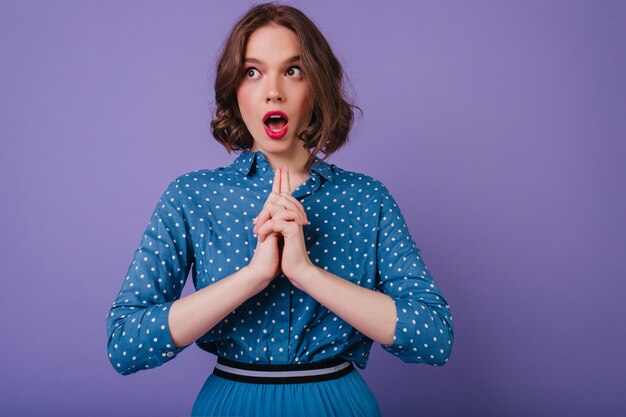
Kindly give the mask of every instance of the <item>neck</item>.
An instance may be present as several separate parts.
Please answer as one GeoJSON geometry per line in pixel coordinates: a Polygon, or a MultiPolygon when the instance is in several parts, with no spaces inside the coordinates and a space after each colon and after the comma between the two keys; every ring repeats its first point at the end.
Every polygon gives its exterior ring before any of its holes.
{"type": "MultiPolygon", "coordinates": [[[[288,166],[290,174],[297,176],[307,176],[308,172],[305,168],[308,159],[310,155],[309,151],[303,147],[298,147],[287,152],[279,153],[273,153],[262,151],[267,160],[274,171],[282,167],[288,166]]],[[[257,151],[260,149],[253,147],[251,151],[257,151]]]]}

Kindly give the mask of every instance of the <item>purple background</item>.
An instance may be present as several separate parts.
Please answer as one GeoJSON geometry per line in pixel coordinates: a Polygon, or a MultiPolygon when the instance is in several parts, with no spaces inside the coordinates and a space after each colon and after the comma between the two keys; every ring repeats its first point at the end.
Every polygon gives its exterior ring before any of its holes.
{"type": "MultiPolygon", "coordinates": [[[[342,168],[366,173],[388,184],[435,279],[451,306],[455,323],[455,343],[449,363],[442,367],[402,363],[375,344],[364,377],[380,402],[384,416],[625,416],[626,290],[626,144],[626,3],[622,1],[396,2],[366,9],[358,1],[294,2],[318,24],[346,68],[359,106],[366,112],[353,129],[350,145],[328,159],[342,168]]],[[[188,416],[194,399],[216,360],[193,345],[162,367],[124,377],[116,373],[107,359],[105,319],[161,192],[173,178],[191,170],[223,166],[235,159],[212,139],[208,126],[213,99],[213,68],[218,49],[234,21],[251,6],[250,2],[3,1],[0,5],[0,149],[1,196],[2,340],[0,401],[3,415],[128,416],[188,416]]],[[[189,279],[184,294],[193,290],[189,279]]]]}

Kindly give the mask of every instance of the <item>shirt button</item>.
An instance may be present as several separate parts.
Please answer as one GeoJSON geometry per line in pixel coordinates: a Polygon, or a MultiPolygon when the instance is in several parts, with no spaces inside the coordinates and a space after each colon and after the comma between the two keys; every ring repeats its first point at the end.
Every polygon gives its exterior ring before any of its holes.
{"type": "Polygon", "coordinates": [[[169,351],[169,353],[168,351],[166,355],[169,357],[171,357],[175,354],[173,352],[169,351]]]}

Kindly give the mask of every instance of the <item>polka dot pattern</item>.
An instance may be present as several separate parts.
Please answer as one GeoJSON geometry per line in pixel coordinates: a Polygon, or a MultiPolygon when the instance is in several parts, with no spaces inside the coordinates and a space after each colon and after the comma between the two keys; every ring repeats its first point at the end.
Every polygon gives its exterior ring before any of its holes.
{"type": "MultiPolygon", "coordinates": [[[[168,314],[171,304],[179,298],[190,270],[195,290],[199,290],[236,272],[250,262],[256,246],[252,220],[258,215],[272,187],[273,170],[262,152],[243,151],[230,166],[189,172],[174,179],[162,194],[133,258],[121,288],[107,315],[108,355],[115,370],[124,375],[159,366],[174,358],[188,346],[174,348],[168,325],[168,314]]],[[[453,342],[452,318],[449,306],[434,282],[408,229],[400,209],[386,187],[379,181],[367,175],[345,170],[316,158],[306,181],[291,192],[303,205],[311,224],[303,227],[308,256],[315,265],[358,285],[386,293],[394,299],[397,315],[394,343],[381,347],[405,362],[441,365],[448,361],[453,342]]],[[[308,363],[340,356],[365,369],[373,342],[307,294],[294,286],[280,273],[264,290],[247,300],[196,341],[196,345],[210,353],[240,362],[265,364],[308,363]]]]}

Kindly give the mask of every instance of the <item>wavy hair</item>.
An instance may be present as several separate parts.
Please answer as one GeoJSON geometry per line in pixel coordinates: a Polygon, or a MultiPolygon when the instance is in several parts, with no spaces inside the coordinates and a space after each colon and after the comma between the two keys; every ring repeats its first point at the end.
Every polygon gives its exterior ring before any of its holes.
{"type": "Polygon", "coordinates": [[[354,116],[353,108],[363,112],[359,107],[346,100],[344,89],[344,72],[342,67],[325,38],[313,22],[299,10],[291,6],[268,3],[255,5],[237,21],[223,45],[218,59],[215,83],[215,114],[211,124],[211,131],[216,140],[225,147],[228,152],[253,148],[254,141],[244,122],[239,109],[236,92],[243,77],[243,62],[246,43],[253,32],[262,26],[273,23],[286,27],[295,33],[299,41],[301,52],[301,58],[313,100],[313,111],[307,128],[298,134],[298,138],[304,142],[303,146],[311,152],[305,169],[309,170],[316,155],[320,152],[324,153],[323,161],[347,143],[354,116]]]}

